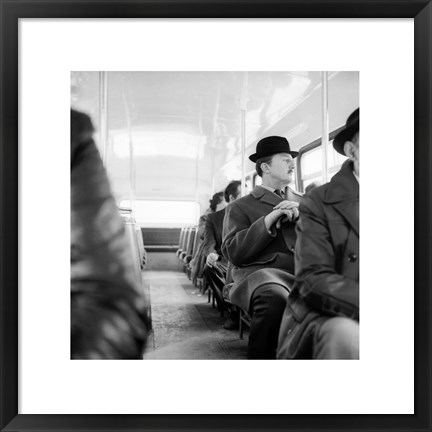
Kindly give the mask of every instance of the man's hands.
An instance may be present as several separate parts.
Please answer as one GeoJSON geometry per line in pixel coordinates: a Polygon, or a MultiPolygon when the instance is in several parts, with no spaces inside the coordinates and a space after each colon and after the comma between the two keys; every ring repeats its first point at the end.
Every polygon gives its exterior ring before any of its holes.
{"type": "Polygon", "coordinates": [[[207,256],[206,261],[206,262],[209,267],[213,267],[218,260],[219,259],[219,255],[215,253],[211,253],[207,256]]]}
{"type": "Polygon", "coordinates": [[[292,201],[284,200],[274,207],[273,210],[281,210],[286,217],[286,219],[292,222],[296,221],[298,219],[299,215],[298,206],[299,208],[299,203],[297,202],[292,201]]]}
{"type": "Polygon", "coordinates": [[[284,200],[274,207],[272,212],[267,215],[264,219],[264,222],[267,229],[270,230],[272,226],[276,223],[276,227],[278,230],[281,226],[281,224],[287,221],[294,222],[298,219],[299,215],[298,207],[299,203],[292,201],[284,200]]]}

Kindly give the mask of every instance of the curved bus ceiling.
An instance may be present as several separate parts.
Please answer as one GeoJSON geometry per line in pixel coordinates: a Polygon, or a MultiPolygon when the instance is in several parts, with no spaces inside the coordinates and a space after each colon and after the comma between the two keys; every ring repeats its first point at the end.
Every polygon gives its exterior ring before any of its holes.
{"type": "Polygon", "coordinates": [[[255,165],[246,157],[255,151],[256,142],[266,135],[281,135],[287,137],[292,148],[298,150],[322,136],[323,94],[322,90],[323,76],[327,78],[329,132],[343,126],[348,115],[359,106],[359,72],[329,72],[325,75],[321,72],[71,72],[72,106],[90,114],[97,130],[95,137],[102,152],[117,199],[132,198],[148,200],[198,201],[204,211],[212,193],[223,189],[230,180],[240,178],[242,171],[242,138],[244,133],[245,145],[245,173],[252,172],[255,165]]]}

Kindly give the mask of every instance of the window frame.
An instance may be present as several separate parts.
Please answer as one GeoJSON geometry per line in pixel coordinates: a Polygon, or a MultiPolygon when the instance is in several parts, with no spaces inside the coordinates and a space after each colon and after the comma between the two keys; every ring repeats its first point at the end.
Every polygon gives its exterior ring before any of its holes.
{"type": "MultiPolygon", "coordinates": [[[[322,142],[322,137],[317,139],[299,149],[299,155],[296,159],[296,176],[297,186],[300,191],[304,193],[303,180],[307,180],[309,178],[314,178],[317,174],[321,174],[321,171],[319,171],[309,174],[303,179],[302,177],[301,164],[301,160],[304,155],[309,152],[320,146],[322,142]]],[[[342,127],[336,129],[329,133],[329,142],[332,141],[339,132],[344,129],[344,126],[340,126],[342,127]]],[[[329,170],[328,174],[329,173],[336,170],[329,170]]]]}

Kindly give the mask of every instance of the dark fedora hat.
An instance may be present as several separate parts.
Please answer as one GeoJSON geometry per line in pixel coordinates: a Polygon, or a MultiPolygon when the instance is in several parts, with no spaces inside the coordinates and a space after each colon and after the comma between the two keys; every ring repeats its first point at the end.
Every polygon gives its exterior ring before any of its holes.
{"type": "Polygon", "coordinates": [[[253,163],[260,159],[269,156],[279,153],[288,153],[294,158],[300,154],[298,152],[290,150],[290,146],[288,141],[285,137],[275,136],[270,136],[260,140],[257,144],[256,148],[256,152],[248,157],[253,163]]]}
{"type": "Polygon", "coordinates": [[[338,133],[334,139],[333,144],[334,149],[339,153],[345,156],[344,147],[345,142],[351,140],[354,135],[359,131],[359,107],[348,117],[346,124],[342,130],[338,133]]]}

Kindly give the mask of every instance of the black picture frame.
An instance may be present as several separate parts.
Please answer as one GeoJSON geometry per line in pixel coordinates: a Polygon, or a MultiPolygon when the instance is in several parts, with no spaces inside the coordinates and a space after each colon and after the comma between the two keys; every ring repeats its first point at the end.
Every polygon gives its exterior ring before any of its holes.
{"type": "Polygon", "coordinates": [[[432,164],[431,151],[432,145],[431,122],[432,6],[430,0],[261,0],[250,1],[196,0],[137,0],[41,1],[0,0],[1,26],[1,105],[0,188],[1,270],[1,412],[0,425],[1,431],[91,431],[95,430],[114,431],[142,430],[187,431],[191,430],[270,431],[354,430],[359,431],[431,431],[431,306],[431,224],[432,164]],[[415,110],[414,114],[415,142],[415,331],[415,414],[410,415],[185,415],[18,415],[18,237],[19,214],[18,209],[19,176],[18,163],[18,23],[20,18],[342,18],[414,18],[415,40],[415,110]]]}

